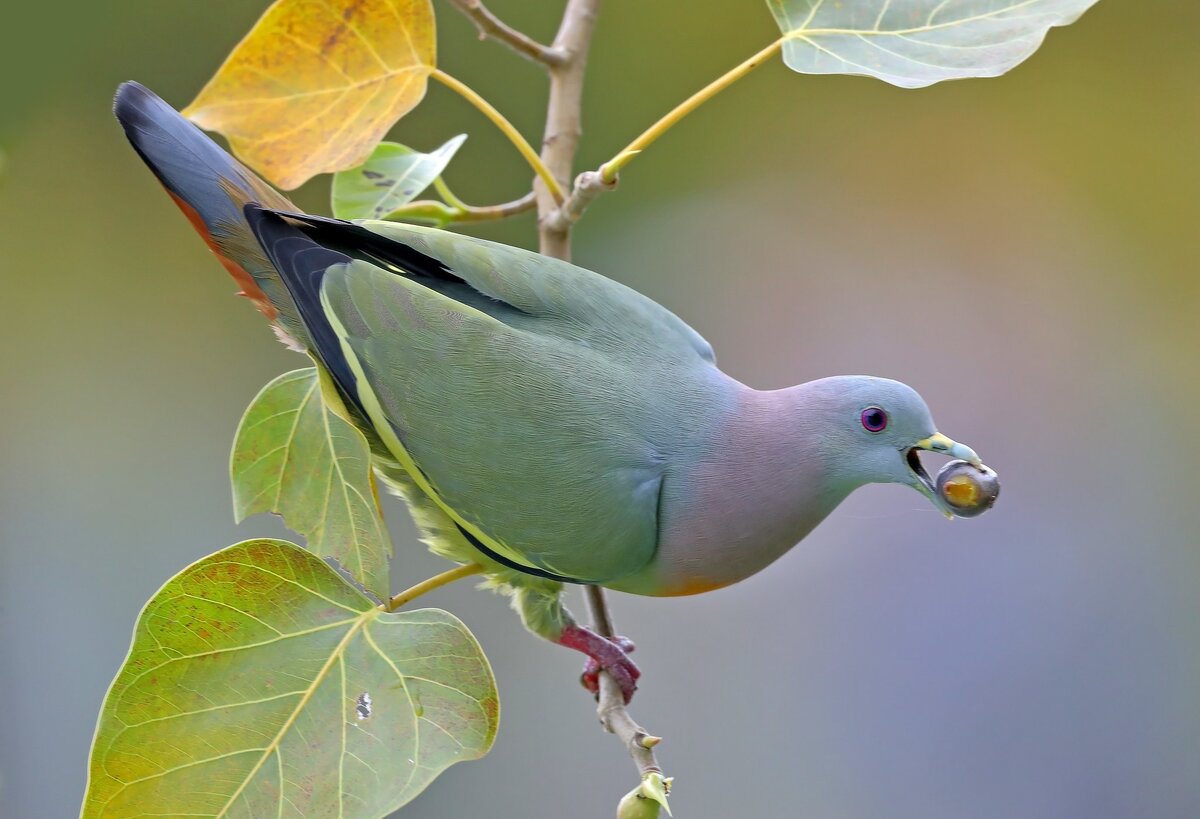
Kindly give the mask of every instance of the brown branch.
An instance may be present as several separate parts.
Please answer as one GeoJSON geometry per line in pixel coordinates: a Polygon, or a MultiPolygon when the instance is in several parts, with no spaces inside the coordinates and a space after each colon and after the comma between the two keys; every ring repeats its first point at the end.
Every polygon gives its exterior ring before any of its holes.
{"type": "MultiPolygon", "coordinates": [[[[583,81],[587,55],[598,12],[599,0],[569,0],[552,47],[562,52],[563,61],[549,69],[550,79],[549,101],[541,157],[551,174],[565,190],[568,186],[572,175],[573,164],[581,135],[581,116],[583,81]]],[[[570,225],[552,225],[548,218],[559,205],[539,180],[535,185],[538,196],[540,250],[544,255],[570,260],[570,225]]]]}
{"type": "MultiPolygon", "coordinates": [[[[582,133],[581,122],[583,81],[587,55],[601,0],[568,0],[561,24],[551,48],[562,54],[562,62],[549,67],[550,92],[541,158],[551,174],[565,189],[572,175],[574,161],[582,133]]],[[[636,765],[643,784],[661,789],[670,786],[661,779],[661,769],[652,750],[660,740],[640,727],[629,714],[621,690],[610,674],[601,671],[597,713],[604,728],[618,737],[636,765]]],[[[562,207],[539,180],[534,183],[538,204],[540,249],[543,254],[570,261],[571,228],[585,206],[599,191],[591,192],[589,181],[577,182],[571,197],[562,207]]],[[[589,609],[594,628],[601,635],[611,637],[614,633],[603,589],[589,585],[586,589],[589,609]]]]}
{"type": "Polygon", "coordinates": [[[451,4],[458,8],[477,28],[481,39],[491,38],[503,44],[522,56],[546,66],[557,66],[565,60],[563,52],[553,47],[546,46],[507,25],[488,9],[484,5],[480,0],[448,0],[451,4]]]}
{"type": "Polygon", "coordinates": [[[568,230],[582,215],[590,203],[602,193],[616,188],[617,180],[606,182],[599,171],[585,171],[577,176],[570,194],[564,203],[544,218],[543,222],[549,230],[568,230]]]}
{"type": "MultiPolygon", "coordinates": [[[[663,773],[652,750],[662,739],[649,734],[631,718],[628,712],[621,689],[612,676],[602,672],[599,677],[600,691],[597,712],[604,730],[615,734],[625,746],[642,776],[652,773],[663,773]]],[[[600,635],[611,638],[615,636],[615,630],[612,623],[603,589],[597,586],[586,586],[586,597],[593,628],[600,635]]]]}

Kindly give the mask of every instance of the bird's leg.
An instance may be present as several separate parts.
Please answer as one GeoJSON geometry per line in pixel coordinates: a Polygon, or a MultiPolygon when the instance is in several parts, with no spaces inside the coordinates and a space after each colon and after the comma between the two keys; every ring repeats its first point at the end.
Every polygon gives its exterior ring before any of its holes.
{"type": "Polygon", "coordinates": [[[549,641],[581,652],[590,658],[581,677],[582,685],[594,694],[598,694],[599,688],[598,674],[602,670],[609,672],[622,690],[626,703],[632,697],[641,672],[628,656],[633,649],[633,643],[624,637],[607,638],[586,627],[579,625],[561,602],[562,583],[514,574],[507,581],[513,597],[513,604],[527,629],[549,641]]]}
{"type": "Polygon", "coordinates": [[[603,670],[610,673],[621,689],[626,703],[630,701],[636,689],[641,672],[628,655],[634,648],[634,644],[625,637],[606,638],[583,626],[572,624],[565,627],[556,642],[563,646],[577,650],[587,655],[589,659],[581,676],[581,682],[586,689],[598,696],[599,690],[598,674],[603,670]]]}

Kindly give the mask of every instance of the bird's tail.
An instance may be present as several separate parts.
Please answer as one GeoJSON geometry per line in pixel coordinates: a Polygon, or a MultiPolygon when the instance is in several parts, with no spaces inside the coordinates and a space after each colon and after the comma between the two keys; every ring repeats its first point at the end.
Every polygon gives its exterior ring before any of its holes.
{"type": "Polygon", "coordinates": [[[245,205],[253,203],[274,210],[295,211],[296,207],[218,145],[154,93],[134,81],[121,84],[115,97],[114,112],[132,145],[194,227],[259,310],[271,320],[283,341],[300,350],[309,347],[307,334],[288,291],[253,234],[244,215],[245,205]]]}

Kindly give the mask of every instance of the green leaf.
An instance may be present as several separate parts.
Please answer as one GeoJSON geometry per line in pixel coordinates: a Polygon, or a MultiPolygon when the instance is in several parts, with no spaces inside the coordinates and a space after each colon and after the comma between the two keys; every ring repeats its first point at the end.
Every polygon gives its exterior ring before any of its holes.
{"type": "Polygon", "coordinates": [[[410,801],[450,764],[483,756],[492,745],[498,722],[498,702],[491,670],[478,644],[463,624],[447,612],[432,609],[384,613],[318,558],[291,543],[253,539],[200,560],[166,583],[141,612],[128,656],[105,698],[93,743],[83,818],[148,816],[273,817],[381,817],[410,801]]]}
{"type": "Polygon", "coordinates": [[[1097,0],[853,0],[768,0],[768,5],[785,37],[783,55],[785,63],[796,72],[818,74],[855,74],[872,76],[901,87],[924,87],[943,80],[1001,75],[1028,58],[1040,45],[1050,28],[1072,23],[1097,0]]]}
{"type": "Polygon", "coordinates": [[[236,520],[261,512],[279,513],[290,528],[304,536],[311,552],[336,559],[367,589],[382,598],[388,593],[388,561],[392,548],[380,510],[367,441],[360,432],[325,404],[316,369],[307,368],[284,374],[265,386],[248,408],[237,429],[231,460],[231,472],[236,520]]]}
{"type": "Polygon", "coordinates": [[[342,219],[381,219],[415,198],[441,174],[466,138],[465,133],[451,139],[431,153],[421,153],[401,144],[390,142],[380,143],[364,164],[358,167],[335,174],[332,186],[332,209],[335,216],[342,219]]]}

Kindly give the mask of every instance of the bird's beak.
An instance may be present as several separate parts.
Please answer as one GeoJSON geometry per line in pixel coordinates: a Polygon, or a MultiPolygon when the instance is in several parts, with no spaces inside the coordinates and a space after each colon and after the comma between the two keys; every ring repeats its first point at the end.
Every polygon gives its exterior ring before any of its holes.
{"type": "Polygon", "coordinates": [[[916,449],[946,454],[951,457],[967,461],[975,466],[981,466],[982,462],[974,450],[963,444],[959,443],[940,433],[936,433],[918,442],[914,445],[916,449]]]}
{"type": "Polygon", "coordinates": [[[913,485],[923,494],[950,520],[955,516],[938,495],[934,481],[923,467],[917,454],[917,450],[921,450],[945,454],[951,457],[966,461],[976,466],[982,466],[982,462],[974,450],[967,446],[959,443],[940,433],[936,433],[917,442],[910,448],[903,451],[905,459],[916,480],[913,485]]]}

